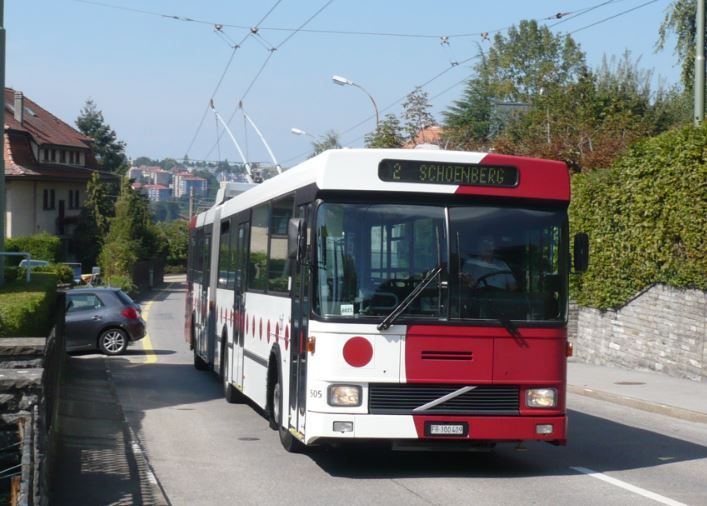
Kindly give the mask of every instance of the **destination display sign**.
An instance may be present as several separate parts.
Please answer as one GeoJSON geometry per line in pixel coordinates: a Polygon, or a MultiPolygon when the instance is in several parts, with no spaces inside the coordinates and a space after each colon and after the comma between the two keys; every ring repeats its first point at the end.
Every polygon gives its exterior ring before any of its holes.
{"type": "Polygon", "coordinates": [[[398,160],[384,159],[379,164],[378,174],[380,179],[387,182],[400,182],[472,186],[509,187],[518,186],[518,167],[481,164],[418,161],[414,160],[398,160]]]}

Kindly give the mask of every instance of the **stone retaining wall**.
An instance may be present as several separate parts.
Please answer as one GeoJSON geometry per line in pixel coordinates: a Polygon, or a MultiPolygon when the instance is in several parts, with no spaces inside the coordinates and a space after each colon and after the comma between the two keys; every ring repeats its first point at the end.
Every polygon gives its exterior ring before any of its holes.
{"type": "Polygon", "coordinates": [[[641,293],[618,310],[601,311],[571,304],[568,328],[570,338],[574,346],[574,356],[580,361],[601,365],[613,365],[626,368],[659,371],[673,376],[687,378],[697,381],[707,381],[707,293],[697,290],[681,290],[662,285],[654,285],[641,293]]]}

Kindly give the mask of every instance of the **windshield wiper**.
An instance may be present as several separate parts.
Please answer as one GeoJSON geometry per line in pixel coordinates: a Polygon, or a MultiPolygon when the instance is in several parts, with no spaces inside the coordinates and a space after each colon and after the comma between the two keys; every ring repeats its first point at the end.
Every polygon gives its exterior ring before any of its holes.
{"type": "Polygon", "coordinates": [[[422,292],[442,270],[442,266],[439,265],[428,273],[415,288],[410,293],[405,299],[396,306],[393,310],[381,323],[377,325],[377,330],[383,330],[388,329],[393,323],[422,292]]]}
{"type": "Polygon", "coordinates": [[[517,343],[523,347],[527,347],[527,343],[520,333],[516,325],[488,298],[486,301],[488,307],[497,321],[502,324],[517,343]]]}

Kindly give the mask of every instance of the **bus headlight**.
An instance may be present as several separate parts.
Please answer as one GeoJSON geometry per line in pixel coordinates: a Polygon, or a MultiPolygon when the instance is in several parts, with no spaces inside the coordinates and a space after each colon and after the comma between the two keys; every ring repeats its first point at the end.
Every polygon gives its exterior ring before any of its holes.
{"type": "Polygon", "coordinates": [[[539,388],[537,389],[530,389],[526,391],[526,406],[530,408],[553,408],[557,406],[557,390],[553,388],[539,388]]]}
{"type": "Polygon", "coordinates": [[[361,405],[361,387],[356,385],[330,385],[328,388],[328,404],[331,406],[340,406],[355,407],[361,405]]]}

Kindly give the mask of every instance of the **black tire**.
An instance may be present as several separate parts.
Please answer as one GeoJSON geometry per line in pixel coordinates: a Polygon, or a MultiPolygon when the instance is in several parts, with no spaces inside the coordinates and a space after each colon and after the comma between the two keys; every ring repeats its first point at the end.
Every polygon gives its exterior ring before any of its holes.
{"type": "Polygon", "coordinates": [[[208,363],[198,356],[196,342],[196,336],[194,320],[194,316],[192,314],[192,320],[190,332],[191,336],[191,345],[193,352],[193,359],[194,367],[198,370],[203,371],[208,369],[208,363]]]}
{"type": "Polygon", "coordinates": [[[193,353],[194,367],[198,370],[203,371],[208,370],[209,367],[207,362],[202,359],[197,353],[196,347],[195,345],[193,349],[193,353]]]}
{"type": "Polygon", "coordinates": [[[110,356],[115,356],[123,354],[127,350],[128,338],[127,333],[121,329],[117,328],[111,328],[103,331],[98,338],[98,347],[103,354],[110,356]]]}
{"type": "Polygon", "coordinates": [[[237,403],[240,399],[240,393],[230,382],[228,378],[229,365],[229,357],[225,346],[221,362],[221,376],[223,384],[224,396],[227,403],[237,403]]]}
{"type": "Polygon", "coordinates": [[[276,381],[272,393],[272,409],[270,427],[274,428],[278,431],[280,441],[284,449],[290,453],[301,453],[305,451],[305,445],[292,435],[288,429],[283,427],[283,408],[282,387],[281,374],[278,373],[276,381]]]}

